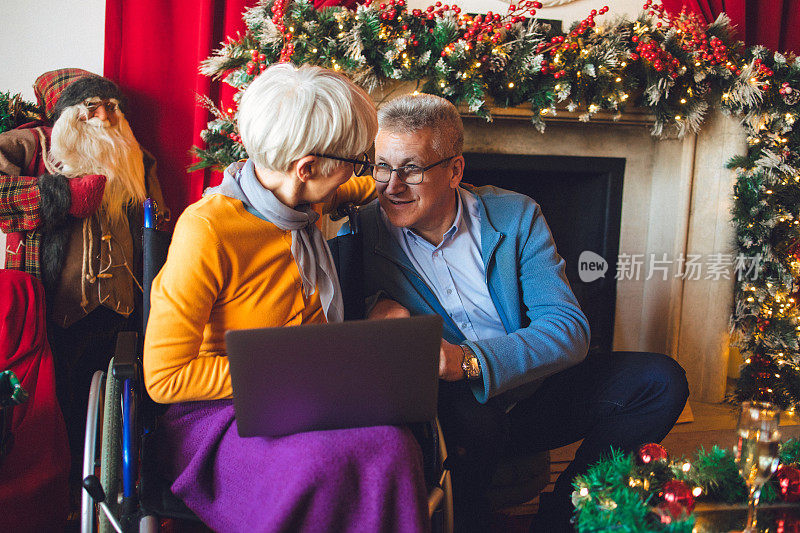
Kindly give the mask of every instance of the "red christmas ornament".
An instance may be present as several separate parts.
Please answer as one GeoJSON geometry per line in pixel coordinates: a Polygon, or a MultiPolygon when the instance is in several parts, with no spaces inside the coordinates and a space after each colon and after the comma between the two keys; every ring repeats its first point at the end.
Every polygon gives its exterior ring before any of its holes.
{"type": "Polygon", "coordinates": [[[659,493],[659,496],[666,502],[672,502],[677,503],[684,507],[690,512],[691,512],[695,504],[695,498],[690,487],[685,482],[675,479],[666,482],[659,493]]]}
{"type": "Polygon", "coordinates": [[[781,512],[776,518],[775,522],[776,528],[776,533],[800,533],[800,519],[793,510],[787,510],[781,512]]]}
{"type": "Polygon", "coordinates": [[[781,465],[777,470],[775,474],[782,500],[786,502],[795,502],[800,501],[800,469],[786,465],[781,465]]]}
{"type": "Polygon", "coordinates": [[[640,447],[637,453],[637,461],[642,465],[656,462],[667,461],[669,456],[664,447],[656,443],[648,443],[640,447]]]}
{"type": "Polygon", "coordinates": [[[684,506],[677,502],[664,501],[659,503],[653,510],[659,517],[661,523],[666,524],[671,524],[672,522],[684,519],[690,514],[690,511],[684,506]]]}

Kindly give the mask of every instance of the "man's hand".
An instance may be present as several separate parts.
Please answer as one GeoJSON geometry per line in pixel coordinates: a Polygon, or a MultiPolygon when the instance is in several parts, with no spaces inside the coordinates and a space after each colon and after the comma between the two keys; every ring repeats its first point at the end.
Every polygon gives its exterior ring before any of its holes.
{"type": "Polygon", "coordinates": [[[458,381],[465,378],[465,374],[461,364],[463,360],[464,353],[459,345],[452,344],[442,338],[440,350],[439,373],[439,378],[448,381],[458,381]]]}
{"type": "Polygon", "coordinates": [[[378,319],[407,318],[411,316],[409,311],[400,304],[393,300],[384,298],[381,298],[373,307],[367,318],[371,320],[378,319]]]}
{"type": "Polygon", "coordinates": [[[95,212],[98,208],[102,200],[106,181],[106,177],[102,175],[87,175],[77,178],[67,179],[70,192],[71,201],[69,210],[69,214],[77,218],[86,218],[95,212]]]}

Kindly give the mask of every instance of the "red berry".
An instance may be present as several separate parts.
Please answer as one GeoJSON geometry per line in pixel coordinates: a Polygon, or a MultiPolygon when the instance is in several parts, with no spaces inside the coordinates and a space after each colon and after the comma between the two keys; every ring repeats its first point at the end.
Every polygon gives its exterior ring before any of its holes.
{"type": "Polygon", "coordinates": [[[442,5],[441,1],[437,1],[435,4],[436,7],[441,7],[442,5]]]}
{"type": "Polygon", "coordinates": [[[413,40],[415,41],[412,41],[412,45],[416,47],[419,44],[417,40],[413,40]]]}
{"type": "Polygon", "coordinates": [[[430,13],[434,11],[434,7],[432,6],[428,6],[426,9],[427,12],[430,13]]]}
{"type": "Polygon", "coordinates": [[[593,9],[592,9],[590,13],[591,16],[593,16],[597,15],[597,10],[593,9]]]}

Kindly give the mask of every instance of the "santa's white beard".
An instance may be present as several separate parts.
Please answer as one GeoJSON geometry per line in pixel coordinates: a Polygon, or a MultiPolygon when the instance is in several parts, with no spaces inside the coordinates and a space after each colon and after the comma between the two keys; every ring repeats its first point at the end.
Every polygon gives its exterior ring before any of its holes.
{"type": "Polygon", "coordinates": [[[69,179],[90,174],[101,174],[107,177],[102,203],[103,208],[111,220],[126,216],[126,208],[130,203],[141,204],[146,199],[144,166],[142,151],[121,111],[117,110],[118,124],[112,127],[110,122],[94,118],[87,120],[81,118],[82,106],[76,105],[64,110],[54,125],[52,131],[50,157],[52,163],[69,179]]]}

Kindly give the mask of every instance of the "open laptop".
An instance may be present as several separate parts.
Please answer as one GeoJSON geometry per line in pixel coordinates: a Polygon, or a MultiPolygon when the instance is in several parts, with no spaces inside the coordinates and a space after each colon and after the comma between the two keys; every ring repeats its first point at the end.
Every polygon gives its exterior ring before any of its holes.
{"type": "Polygon", "coordinates": [[[225,335],[234,395],[234,405],[239,436],[278,436],[307,431],[418,422],[433,420],[436,416],[439,354],[443,321],[437,314],[409,318],[306,325],[301,326],[227,331],[225,335]]]}

